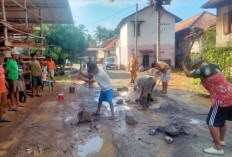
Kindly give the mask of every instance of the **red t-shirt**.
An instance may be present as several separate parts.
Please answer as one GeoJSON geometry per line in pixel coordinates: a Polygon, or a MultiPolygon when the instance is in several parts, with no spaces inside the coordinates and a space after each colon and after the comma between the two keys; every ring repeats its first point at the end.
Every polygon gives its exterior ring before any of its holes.
{"type": "Polygon", "coordinates": [[[0,94],[3,93],[7,92],[6,91],[5,80],[5,71],[0,64],[0,94]]]}

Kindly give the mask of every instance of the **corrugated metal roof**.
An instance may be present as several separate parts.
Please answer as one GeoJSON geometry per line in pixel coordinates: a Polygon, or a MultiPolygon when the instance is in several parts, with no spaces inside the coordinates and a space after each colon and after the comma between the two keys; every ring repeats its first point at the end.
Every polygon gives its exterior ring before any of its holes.
{"type": "Polygon", "coordinates": [[[205,30],[212,26],[216,24],[216,16],[208,12],[204,12],[202,13],[201,13],[190,18],[184,21],[183,21],[176,25],[175,30],[175,32],[177,32],[181,31],[185,29],[192,28],[199,28],[203,30],[205,30]]]}
{"type": "MultiPolygon", "coordinates": [[[[32,12],[37,14],[41,13],[41,15],[43,18],[43,23],[48,23],[55,24],[53,23],[62,24],[74,24],[73,19],[70,7],[68,0],[27,0],[27,8],[32,12]]],[[[24,0],[5,0],[6,13],[7,17],[7,22],[25,23],[25,13],[24,9],[20,7],[12,1],[14,1],[18,3],[23,6],[24,6],[24,0]]],[[[39,18],[33,15],[32,13],[28,12],[28,23],[39,23],[39,18]]],[[[0,14],[0,18],[2,19],[2,14],[0,14]]],[[[1,7],[1,2],[0,5],[1,7]]]]}
{"type": "Polygon", "coordinates": [[[226,4],[227,3],[232,2],[231,0],[209,0],[209,1],[205,3],[202,7],[203,8],[217,8],[226,4]]]}

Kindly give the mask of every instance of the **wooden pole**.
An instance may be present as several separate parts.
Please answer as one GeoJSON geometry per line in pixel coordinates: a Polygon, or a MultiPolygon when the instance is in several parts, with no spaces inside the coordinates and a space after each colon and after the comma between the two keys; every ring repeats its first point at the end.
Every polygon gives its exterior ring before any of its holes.
{"type": "MultiPolygon", "coordinates": [[[[25,11],[25,23],[27,29],[28,27],[28,13],[26,9],[25,11]]],[[[27,10],[27,0],[24,0],[24,6],[27,10]]],[[[27,54],[31,55],[30,54],[30,48],[27,49],[27,54]]],[[[27,40],[29,40],[29,38],[27,35],[27,40]]]]}
{"type": "MultiPolygon", "coordinates": [[[[43,22],[43,21],[44,20],[40,19],[40,25],[41,37],[44,37],[43,22]]],[[[43,46],[44,44],[44,40],[42,38],[41,43],[43,46]]],[[[39,14],[41,17],[41,9],[39,9],[39,14]]],[[[43,51],[41,52],[42,54],[43,56],[43,51]]]]}
{"type": "Polygon", "coordinates": [[[158,9],[157,12],[157,47],[156,58],[157,56],[156,61],[160,61],[160,23],[161,19],[160,21],[161,12],[160,8],[156,8],[158,9]]]}
{"type": "Polygon", "coordinates": [[[134,54],[135,52],[135,57],[137,57],[138,47],[138,3],[136,3],[136,10],[135,23],[135,49],[134,54]]]}
{"type": "MultiPolygon", "coordinates": [[[[2,10],[3,19],[6,23],[7,22],[5,8],[5,0],[1,0],[2,10]]],[[[4,26],[4,33],[5,41],[8,41],[8,37],[7,28],[8,27],[4,26]]]]}

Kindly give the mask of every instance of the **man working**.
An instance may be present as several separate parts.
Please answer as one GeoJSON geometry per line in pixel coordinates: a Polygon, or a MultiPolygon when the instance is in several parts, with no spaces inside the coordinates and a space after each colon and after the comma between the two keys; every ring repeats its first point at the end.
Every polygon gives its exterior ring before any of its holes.
{"type": "Polygon", "coordinates": [[[87,83],[93,83],[97,82],[99,85],[101,89],[101,92],[99,98],[98,108],[95,114],[96,115],[100,115],[100,111],[103,101],[107,101],[109,103],[111,110],[111,116],[109,119],[109,120],[113,120],[115,119],[114,112],[114,107],[112,102],[113,96],[113,86],[111,82],[110,78],[106,72],[102,69],[99,69],[96,64],[91,64],[89,68],[89,72],[92,73],[93,73],[93,79],[90,80],[90,75],[87,75],[83,73],[80,71],[80,76],[77,78],[79,79],[86,82],[87,83]],[[81,76],[83,76],[88,79],[86,79],[82,78],[81,76]]]}
{"type": "Polygon", "coordinates": [[[131,79],[130,83],[133,83],[134,81],[137,77],[138,63],[137,57],[136,59],[134,52],[133,54],[132,52],[132,58],[130,58],[128,68],[130,73],[130,77],[131,79]]]}
{"type": "Polygon", "coordinates": [[[155,66],[155,68],[159,70],[159,71],[163,73],[162,78],[161,76],[162,86],[163,88],[161,92],[164,94],[167,94],[168,82],[170,78],[171,69],[169,65],[167,63],[160,61],[158,61],[155,66]]]}
{"type": "Polygon", "coordinates": [[[150,97],[154,87],[156,84],[156,78],[153,76],[147,75],[143,75],[135,79],[134,84],[134,89],[136,92],[137,88],[138,87],[142,89],[141,94],[139,99],[141,106],[139,109],[140,110],[147,110],[145,109],[149,107],[149,105],[150,97]]]}
{"type": "MultiPolygon", "coordinates": [[[[87,64],[87,72],[89,76],[89,80],[90,80],[94,77],[93,76],[89,71],[90,65],[93,64],[91,55],[89,58],[89,60],[87,64]]],[[[93,86],[93,84],[91,83],[89,83],[89,88],[92,88],[93,86]]]]}
{"type": "Polygon", "coordinates": [[[201,79],[201,83],[205,88],[205,89],[209,91],[211,98],[211,108],[208,115],[206,122],[207,123],[212,137],[214,142],[214,147],[209,147],[211,148],[204,149],[204,152],[211,154],[215,154],[220,155],[224,154],[224,152],[221,146],[225,146],[225,137],[227,128],[226,121],[227,120],[232,121],[232,87],[231,85],[226,79],[216,64],[209,64],[203,60],[199,57],[192,60],[190,66],[191,64],[191,69],[192,69],[196,70],[194,72],[190,73],[186,66],[186,63],[182,62],[182,67],[187,77],[199,78],[201,79]]]}
{"type": "Polygon", "coordinates": [[[51,80],[53,80],[56,68],[55,62],[53,61],[51,56],[49,56],[48,59],[48,61],[44,61],[43,63],[47,65],[49,76],[50,74],[51,80]]]}
{"type": "Polygon", "coordinates": [[[19,90],[18,77],[19,77],[17,61],[19,58],[20,53],[14,48],[12,50],[12,59],[11,59],[7,62],[6,69],[6,73],[9,85],[10,91],[10,96],[11,104],[14,105],[14,97],[16,94],[16,106],[19,107],[25,107],[22,105],[20,105],[19,100],[19,90]]]}

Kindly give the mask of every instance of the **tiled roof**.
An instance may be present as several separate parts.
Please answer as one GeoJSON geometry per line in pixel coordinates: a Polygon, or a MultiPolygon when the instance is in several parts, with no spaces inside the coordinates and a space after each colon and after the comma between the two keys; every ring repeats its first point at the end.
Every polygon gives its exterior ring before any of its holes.
{"type": "Polygon", "coordinates": [[[202,12],[204,13],[201,13],[190,18],[176,25],[175,30],[175,32],[177,32],[187,29],[195,28],[199,28],[205,30],[206,30],[213,25],[217,24],[216,23],[216,16],[212,14],[207,12],[202,12]]]}
{"type": "Polygon", "coordinates": [[[209,0],[209,1],[205,3],[202,7],[203,8],[217,8],[229,2],[231,2],[231,0],[209,0]]]}
{"type": "Polygon", "coordinates": [[[109,39],[102,44],[101,47],[102,48],[106,49],[104,50],[109,50],[116,45],[116,44],[118,40],[115,36],[114,38],[109,39]]]}

